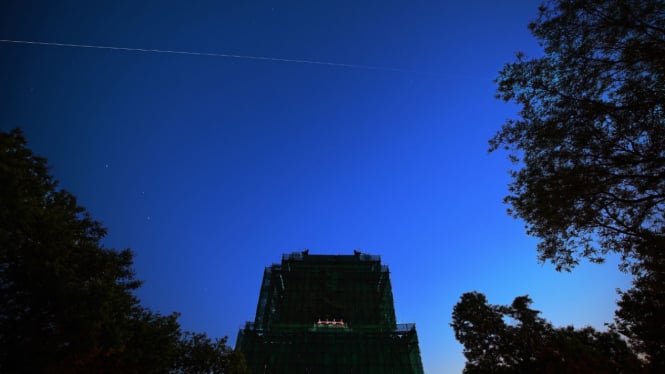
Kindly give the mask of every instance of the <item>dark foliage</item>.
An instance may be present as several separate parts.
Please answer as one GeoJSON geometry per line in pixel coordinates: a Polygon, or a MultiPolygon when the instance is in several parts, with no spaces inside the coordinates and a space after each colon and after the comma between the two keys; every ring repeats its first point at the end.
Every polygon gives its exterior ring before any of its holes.
{"type": "Polygon", "coordinates": [[[213,341],[204,334],[194,333],[186,333],[179,343],[179,353],[176,360],[174,373],[193,374],[203,374],[212,372],[217,373],[244,373],[248,372],[243,356],[231,351],[226,344],[226,338],[213,341]]]}
{"type": "Polygon", "coordinates": [[[508,213],[525,221],[528,233],[539,238],[538,252],[540,261],[550,261],[560,270],[570,270],[583,258],[602,263],[609,252],[622,255],[621,268],[634,274],[633,288],[622,293],[615,321],[619,331],[630,339],[631,345],[647,359],[654,372],[665,372],[665,279],[663,265],[665,242],[665,2],[661,0],[554,0],[541,5],[539,16],[529,27],[544,49],[544,56],[532,59],[518,53],[516,62],[506,65],[497,79],[499,98],[517,103],[521,108],[519,118],[509,120],[490,142],[490,151],[505,148],[520,169],[513,171],[506,202],[512,207],[508,213]]]}
{"type": "Polygon", "coordinates": [[[517,297],[511,305],[490,305],[482,293],[472,292],[463,294],[460,300],[454,307],[452,325],[456,337],[464,346],[464,354],[467,359],[464,373],[638,373],[643,372],[640,361],[616,332],[599,332],[590,327],[575,329],[571,326],[556,329],[547,321],[539,317],[539,312],[528,307],[532,301],[526,296],[517,297]]]}
{"type": "Polygon", "coordinates": [[[615,313],[615,323],[619,332],[628,337],[634,349],[644,355],[649,367],[653,373],[665,373],[665,260],[662,255],[645,261],[640,275],[633,280],[633,288],[620,293],[621,298],[618,302],[619,309],[615,313]]]}
{"type": "Polygon", "coordinates": [[[522,167],[514,173],[507,202],[513,207],[509,213],[526,221],[528,233],[541,239],[538,248],[541,261],[551,261],[560,269],[572,269],[582,256],[601,263],[609,251],[622,254],[625,268],[645,250],[660,250],[665,231],[665,5],[662,0],[562,0],[546,2],[540,9],[540,16],[529,27],[546,51],[543,57],[530,59],[519,53],[516,62],[506,65],[497,78],[499,98],[517,103],[521,107],[520,118],[509,120],[490,142],[491,150],[503,147],[511,151],[511,157],[522,167]]]}
{"type": "Polygon", "coordinates": [[[242,372],[242,357],[226,348],[225,340],[210,341],[204,334],[183,334],[177,321],[178,314],[163,316],[142,307],[133,292],[142,283],[135,279],[132,267],[133,253],[128,249],[120,251],[104,248],[100,242],[106,231],[76,200],[72,194],[58,187],[57,181],[49,174],[46,159],[34,155],[26,146],[26,140],[19,129],[8,133],[0,132],[0,301],[0,373],[164,373],[168,372],[215,373],[242,372]]]}

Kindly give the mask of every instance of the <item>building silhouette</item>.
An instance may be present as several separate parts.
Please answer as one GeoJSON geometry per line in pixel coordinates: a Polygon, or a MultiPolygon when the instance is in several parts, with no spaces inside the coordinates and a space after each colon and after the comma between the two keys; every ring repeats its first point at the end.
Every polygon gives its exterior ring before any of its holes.
{"type": "Polygon", "coordinates": [[[239,332],[236,348],[243,352],[253,374],[266,373],[362,373],[366,374],[379,373],[423,373],[415,324],[397,324],[388,267],[381,264],[380,257],[354,251],[354,255],[311,255],[306,251],[283,255],[281,264],[275,264],[265,269],[254,322],[247,322],[239,332]]]}

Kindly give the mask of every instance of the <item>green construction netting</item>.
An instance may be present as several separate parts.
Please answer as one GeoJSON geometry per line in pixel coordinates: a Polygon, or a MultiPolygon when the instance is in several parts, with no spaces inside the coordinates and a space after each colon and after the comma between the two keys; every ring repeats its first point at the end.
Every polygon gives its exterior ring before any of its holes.
{"type": "Polygon", "coordinates": [[[357,252],[353,255],[310,255],[306,251],[283,256],[281,264],[276,264],[265,269],[255,321],[247,324],[239,333],[236,348],[244,353],[250,368],[255,373],[423,373],[415,324],[396,324],[392,293],[388,268],[381,264],[380,257],[357,252]]]}

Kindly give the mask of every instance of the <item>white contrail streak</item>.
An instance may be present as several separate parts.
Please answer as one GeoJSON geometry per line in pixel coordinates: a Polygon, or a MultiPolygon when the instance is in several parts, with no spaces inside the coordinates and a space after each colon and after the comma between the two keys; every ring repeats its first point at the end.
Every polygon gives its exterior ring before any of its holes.
{"type": "Polygon", "coordinates": [[[30,41],[20,40],[0,39],[0,43],[9,43],[51,46],[79,48],[84,48],[139,52],[171,54],[197,56],[218,57],[276,62],[308,64],[357,69],[375,70],[432,75],[439,75],[435,73],[426,72],[396,68],[366,65],[340,63],[321,61],[298,59],[293,59],[270,57],[260,56],[240,55],[217,53],[153,49],[122,47],[114,46],[92,45],[65,43],[30,41]]]}

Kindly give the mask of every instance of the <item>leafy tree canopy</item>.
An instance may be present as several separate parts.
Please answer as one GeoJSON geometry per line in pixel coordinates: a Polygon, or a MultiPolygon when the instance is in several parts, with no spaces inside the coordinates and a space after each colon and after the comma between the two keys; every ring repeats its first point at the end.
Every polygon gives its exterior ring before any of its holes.
{"type": "Polygon", "coordinates": [[[499,98],[517,103],[521,109],[518,118],[508,120],[490,142],[490,151],[504,147],[520,168],[513,172],[506,201],[511,207],[509,213],[526,221],[528,233],[541,239],[538,245],[539,260],[553,262],[559,270],[571,270],[583,257],[601,263],[609,251],[621,254],[624,260],[622,267],[637,273],[642,269],[643,257],[659,253],[665,245],[665,3],[661,0],[559,0],[547,2],[540,7],[539,17],[528,26],[545,50],[542,57],[532,59],[519,53],[516,61],[505,66],[497,79],[499,98]]]}
{"type": "Polygon", "coordinates": [[[129,249],[119,251],[102,247],[100,241],[107,232],[76,200],[72,194],[58,187],[58,183],[49,173],[46,159],[34,155],[26,146],[26,141],[20,129],[8,133],[0,132],[0,301],[0,373],[168,373],[245,373],[243,357],[227,348],[225,339],[212,341],[203,334],[183,333],[177,321],[178,314],[160,315],[142,307],[133,292],[140,286],[132,268],[133,254],[129,249]]]}
{"type": "Polygon", "coordinates": [[[227,338],[211,340],[204,334],[186,332],[180,341],[178,348],[179,350],[173,373],[192,374],[223,373],[247,373],[248,369],[242,355],[237,354],[230,350],[226,343],[227,338]]]}
{"type": "Polygon", "coordinates": [[[618,331],[629,339],[634,350],[641,353],[647,362],[652,373],[665,373],[665,258],[661,256],[644,261],[643,270],[633,281],[633,287],[625,292],[619,292],[621,297],[618,303],[619,308],[615,313],[615,323],[618,331]]]}
{"type": "Polygon", "coordinates": [[[511,305],[493,305],[488,303],[485,295],[475,292],[462,294],[460,301],[454,306],[452,326],[457,339],[464,347],[464,355],[468,359],[463,373],[642,373],[641,363],[616,331],[600,332],[590,327],[576,329],[571,326],[556,329],[547,321],[539,316],[539,311],[530,308],[531,300],[528,296],[516,297],[511,305]]]}

